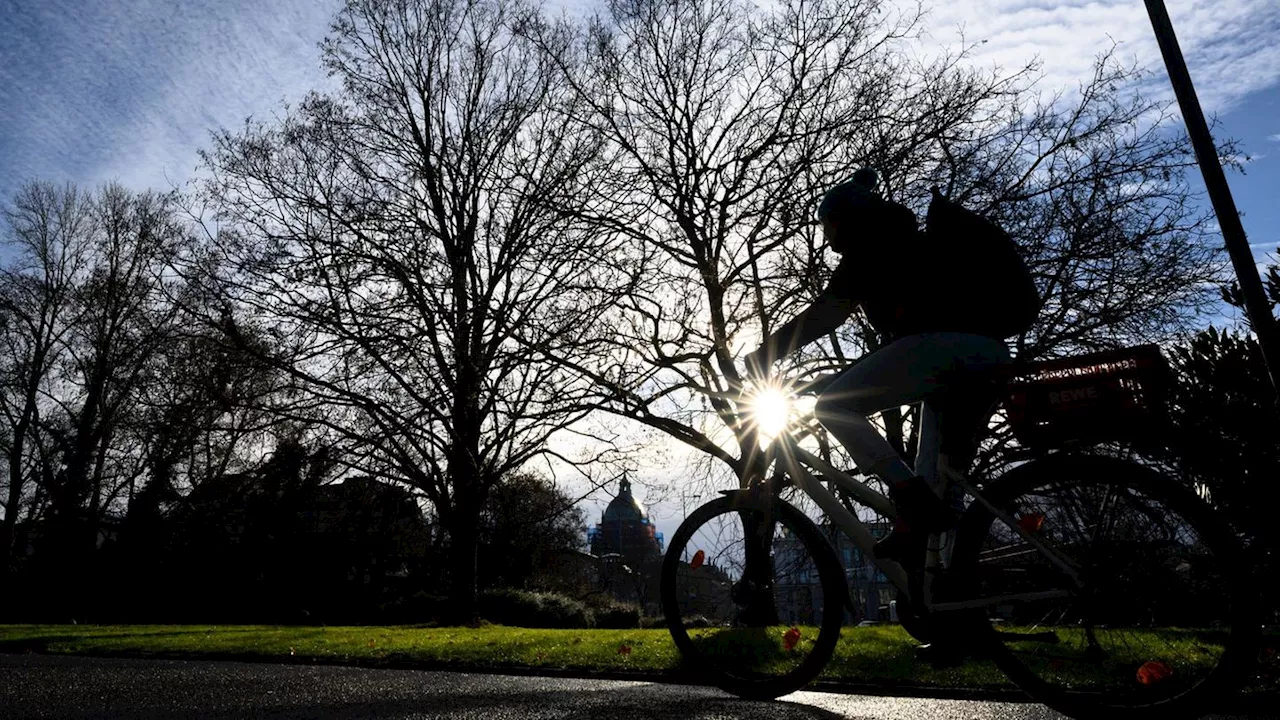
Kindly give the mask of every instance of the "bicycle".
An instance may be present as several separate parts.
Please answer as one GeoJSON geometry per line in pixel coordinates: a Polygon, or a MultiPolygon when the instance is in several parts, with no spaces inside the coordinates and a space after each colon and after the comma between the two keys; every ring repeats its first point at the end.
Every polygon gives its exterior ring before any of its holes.
{"type": "MultiPolygon", "coordinates": [[[[1092,452],[1100,441],[1130,429],[1158,402],[1154,381],[1142,382],[1142,369],[1163,358],[1153,346],[1122,352],[1009,368],[985,379],[1006,396],[1006,413],[1029,448],[1027,457],[993,480],[973,479],[946,464],[941,435],[932,432],[927,457],[938,459],[940,478],[963,491],[968,504],[955,529],[932,536],[921,559],[902,563],[874,558],[875,537],[860,514],[895,517],[890,498],[801,446],[812,416],[793,422],[764,447],[760,473],[746,489],[726,491],[690,514],[671,537],[661,571],[661,599],[670,632],[687,664],[730,693],[752,699],[772,699],[806,686],[828,666],[847,620],[858,620],[845,572],[829,540],[807,514],[781,496],[789,487],[813,500],[832,529],[847,536],[896,592],[902,625],[918,639],[989,660],[1032,698],[1072,717],[1165,718],[1196,713],[1209,699],[1235,685],[1258,652],[1257,598],[1243,550],[1231,528],[1199,496],[1134,460],[1092,452]],[[1089,413],[1087,400],[1108,397],[1089,413]]],[[[791,385],[796,392],[812,391],[817,382],[791,385]]]]}

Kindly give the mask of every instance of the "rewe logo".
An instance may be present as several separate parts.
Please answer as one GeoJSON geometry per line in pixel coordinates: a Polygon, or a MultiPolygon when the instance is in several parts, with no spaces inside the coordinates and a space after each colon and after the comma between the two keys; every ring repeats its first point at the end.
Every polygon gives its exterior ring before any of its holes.
{"type": "Polygon", "coordinates": [[[1093,399],[1099,397],[1095,386],[1089,386],[1085,388],[1080,388],[1051,392],[1049,394],[1049,400],[1051,404],[1056,404],[1069,403],[1076,400],[1093,399]]]}

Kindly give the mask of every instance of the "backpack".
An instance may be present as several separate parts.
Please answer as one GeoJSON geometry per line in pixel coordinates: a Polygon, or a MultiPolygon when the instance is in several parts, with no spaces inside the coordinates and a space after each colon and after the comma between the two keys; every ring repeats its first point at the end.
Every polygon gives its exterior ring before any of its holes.
{"type": "Polygon", "coordinates": [[[933,270],[930,274],[938,305],[949,317],[948,324],[958,329],[1004,339],[1019,335],[1029,330],[1037,318],[1042,302],[1039,292],[1016,244],[1006,232],[992,221],[950,200],[935,187],[926,220],[926,242],[933,270]]]}

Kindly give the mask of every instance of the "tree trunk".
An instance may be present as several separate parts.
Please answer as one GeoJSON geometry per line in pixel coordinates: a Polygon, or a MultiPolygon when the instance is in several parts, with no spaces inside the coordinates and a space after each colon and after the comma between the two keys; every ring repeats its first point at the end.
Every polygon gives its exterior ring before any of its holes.
{"type": "Polygon", "coordinates": [[[27,395],[26,401],[21,418],[14,428],[8,458],[8,468],[10,484],[5,506],[5,516],[0,525],[0,576],[6,575],[17,551],[14,547],[16,527],[22,495],[25,485],[25,478],[22,462],[27,437],[35,407],[35,394],[32,390],[27,395]]]}
{"type": "Polygon", "coordinates": [[[449,560],[450,577],[448,625],[473,625],[479,621],[477,580],[478,514],[462,511],[454,513],[450,529],[449,560]]]}
{"type": "Polygon", "coordinates": [[[8,573],[13,558],[16,554],[14,546],[16,527],[24,484],[20,459],[15,455],[11,456],[9,465],[10,479],[10,485],[5,507],[5,515],[0,524],[0,577],[8,573]]]}
{"type": "Polygon", "coordinates": [[[738,622],[750,627],[761,627],[779,624],[774,587],[774,570],[771,556],[772,538],[776,522],[771,522],[768,527],[764,526],[763,518],[756,514],[744,513],[741,516],[744,533],[745,565],[742,580],[733,588],[734,600],[740,609],[738,622]]]}

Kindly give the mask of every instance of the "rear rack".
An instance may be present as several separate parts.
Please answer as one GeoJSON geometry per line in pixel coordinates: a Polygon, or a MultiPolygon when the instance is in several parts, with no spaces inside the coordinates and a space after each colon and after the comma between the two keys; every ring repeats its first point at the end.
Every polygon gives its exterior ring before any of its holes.
{"type": "Polygon", "coordinates": [[[1027,364],[1018,368],[1009,379],[1005,407],[1013,434],[1022,445],[1038,449],[1049,449],[1080,443],[1123,440],[1145,441],[1157,436],[1164,425],[1168,390],[1172,376],[1167,363],[1157,345],[1144,345],[1027,364]]]}

